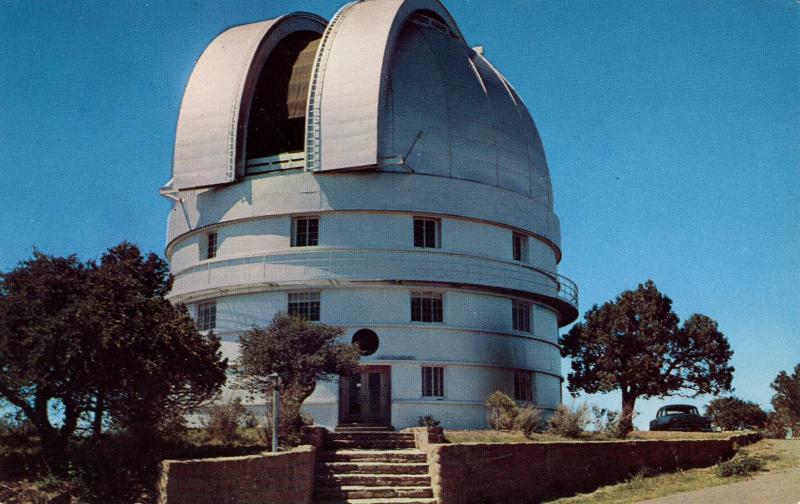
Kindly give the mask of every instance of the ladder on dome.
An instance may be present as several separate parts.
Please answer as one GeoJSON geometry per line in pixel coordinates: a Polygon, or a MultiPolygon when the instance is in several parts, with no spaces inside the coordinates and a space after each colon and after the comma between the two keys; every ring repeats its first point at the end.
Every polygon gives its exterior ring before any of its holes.
{"type": "Polygon", "coordinates": [[[356,0],[345,5],[337,11],[324,33],[320,43],[309,87],[307,112],[306,147],[306,171],[319,171],[320,141],[320,118],[321,102],[318,90],[323,85],[325,69],[330,52],[330,42],[334,37],[340,26],[344,15],[356,4],[362,0],[356,0]]]}

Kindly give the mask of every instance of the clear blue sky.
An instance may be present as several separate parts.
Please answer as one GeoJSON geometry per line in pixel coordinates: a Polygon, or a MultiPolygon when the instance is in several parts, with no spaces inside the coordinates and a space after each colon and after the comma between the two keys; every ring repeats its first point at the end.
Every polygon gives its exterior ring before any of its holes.
{"type": "MultiPolygon", "coordinates": [[[[529,106],[543,138],[553,179],[556,208],[562,224],[564,258],[559,271],[579,282],[582,312],[651,277],[675,302],[674,307],[683,320],[694,311],[714,317],[733,344],[736,394],[767,406],[771,395],[768,385],[777,373],[800,362],[800,101],[800,3],[793,0],[735,1],[451,1],[447,4],[471,45],[484,45],[487,57],[506,75],[529,106]]],[[[0,270],[6,270],[30,255],[33,245],[50,254],[77,253],[86,259],[125,239],[162,254],[168,202],[157,195],[158,187],[170,178],[174,131],[182,92],[196,58],[211,39],[231,25],[265,19],[293,10],[309,10],[330,19],[339,1],[116,1],[36,2],[0,0],[0,270]]],[[[587,398],[597,404],[619,408],[617,394],[587,398]]],[[[661,402],[639,403],[641,426],[661,402]]]]}

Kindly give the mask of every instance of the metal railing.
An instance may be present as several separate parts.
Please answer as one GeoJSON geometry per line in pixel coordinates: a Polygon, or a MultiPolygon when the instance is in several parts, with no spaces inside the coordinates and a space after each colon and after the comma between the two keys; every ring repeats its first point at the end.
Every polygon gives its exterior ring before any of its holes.
{"type": "Polygon", "coordinates": [[[577,308],[578,304],[578,288],[572,280],[562,275],[529,265],[500,259],[423,248],[400,249],[333,248],[300,247],[278,250],[265,254],[212,260],[174,272],[173,296],[190,295],[192,291],[255,284],[264,284],[272,286],[314,284],[325,283],[334,284],[352,281],[406,281],[441,282],[487,286],[523,291],[560,299],[577,308]]]}

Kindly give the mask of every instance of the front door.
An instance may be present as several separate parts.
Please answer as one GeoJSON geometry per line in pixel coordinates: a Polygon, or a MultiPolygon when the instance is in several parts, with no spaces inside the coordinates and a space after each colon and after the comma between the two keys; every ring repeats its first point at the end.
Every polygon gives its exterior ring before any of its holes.
{"type": "Polygon", "coordinates": [[[366,366],[350,377],[341,377],[339,389],[340,423],[355,423],[390,424],[390,405],[391,401],[390,366],[366,366]]]}

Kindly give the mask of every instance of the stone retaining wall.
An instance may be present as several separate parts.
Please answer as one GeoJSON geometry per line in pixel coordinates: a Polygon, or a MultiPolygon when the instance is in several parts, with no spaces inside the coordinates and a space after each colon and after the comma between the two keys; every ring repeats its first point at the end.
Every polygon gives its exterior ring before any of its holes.
{"type": "Polygon", "coordinates": [[[215,504],[310,504],[312,499],[314,479],[315,448],[311,446],[302,446],[287,452],[272,453],[266,452],[259,455],[188,460],[166,460],[162,462],[159,486],[159,504],[194,504],[198,503],[215,504]]]}
{"type": "Polygon", "coordinates": [[[591,442],[430,444],[427,448],[434,493],[440,504],[503,504],[530,503],[594,490],[600,486],[622,481],[647,468],[667,472],[679,469],[710,466],[733,455],[737,447],[755,441],[759,436],[746,435],[718,440],[704,440],[591,442]]]}

